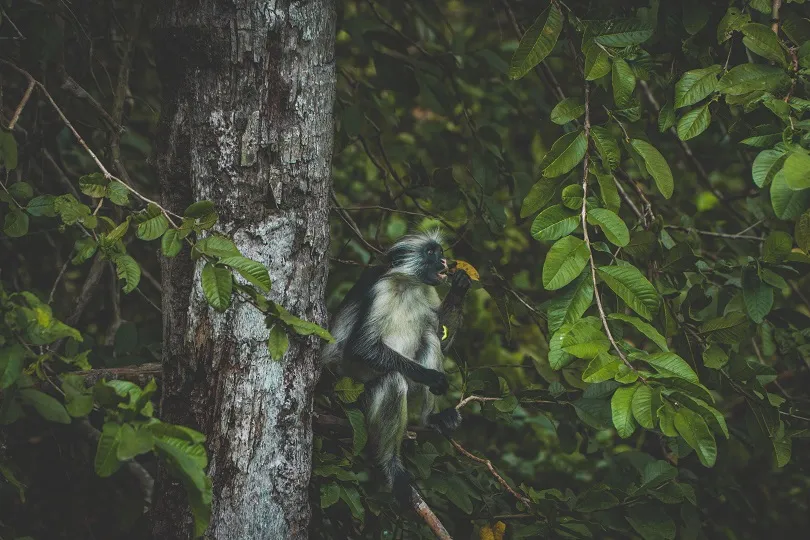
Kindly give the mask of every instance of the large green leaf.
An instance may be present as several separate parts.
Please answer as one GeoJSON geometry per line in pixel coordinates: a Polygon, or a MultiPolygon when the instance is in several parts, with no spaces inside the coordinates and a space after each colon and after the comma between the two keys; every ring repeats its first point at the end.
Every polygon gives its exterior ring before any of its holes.
{"type": "Polygon", "coordinates": [[[362,451],[368,441],[368,437],[365,424],[365,419],[361,410],[354,408],[344,408],[344,411],[351,425],[353,434],[352,439],[352,454],[356,456],[362,451]]]}
{"type": "Polygon", "coordinates": [[[628,514],[626,518],[635,531],[645,540],[674,540],[676,536],[676,526],[673,520],[669,516],[662,506],[649,503],[644,504],[634,505],[628,508],[628,514]]]}
{"type": "Polygon", "coordinates": [[[632,409],[632,403],[633,397],[638,387],[638,383],[632,386],[621,387],[616,390],[611,399],[611,408],[613,424],[621,438],[629,438],[635,430],[636,424],[633,418],[632,409]]]}
{"type": "Polygon", "coordinates": [[[671,170],[665,159],[657,149],[648,142],[638,139],[631,139],[631,146],[637,151],[644,161],[647,172],[652,176],[659,190],[665,198],[670,198],[674,189],[674,184],[671,170]]]}
{"type": "Polygon", "coordinates": [[[607,209],[617,214],[622,202],[613,176],[605,174],[597,174],[597,178],[599,187],[600,195],[603,203],[607,209]]]}
{"type": "Polygon", "coordinates": [[[123,292],[127,294],[134,290],[140,281],[141,273],[140,267],[135,259],[128,255],[118,255],[113,260],[116,267],[118,278],[124,281],[123,292]]]}
{"type": "Polygon", "coordinates": [[[548,321],[548,328],[550,332],[556,332],[563,324],[576,322],[593,303],[593,283],[590,273],[586,270],[573,282],[569,285],[559,294],[546,304],[546,310],[548,321]]]}
{"type": "Polygon", "coordinates": [[[712,319],[704,323],[700,328],[700,332],[711,342],[734,345],[741,341],[746,335],[749,325],[747,317],[744,313],[737,311],[733,311],[723,316],[712,319]]]}
{"type": "Polygon", "coordinates": [[[701,134],[709,127],[711,120],[711,115],[709,109],[709,104],[706,104],[701,107],[690,111],[683,115],[679,120],[677,124],[677,129],[678,137],[684,141],[691,139],[701,134]]]}
{"type": "Polygon", "coordinates": [[[587,138],[584,132],[580,131],[574,139],[568,144],[560,148],[557,146],[562,146],[561,141],[568,140],[565,135],[553,145],[551,152],[556,156],[544,170],[543,175],[548,178],[553,178],[564,175],[573,169],[584,157],[587,147],[587,138]]]}
{"type": "Polygon", "coordinates": [[[603,352],[597,355],[588,365],[582,374],[582,381],[589,383],[598,383],[613,379],[618,374],[619,368],[622,364],[620,358],[603,352]]]}
{"type": "Polygon", "coordinates": [[[272,359],[276,361],[280,360],[289,348],[289,339],[287,333],[281,324],[275,324],[270,331],[268,341],[268,350],[272,359]]]}
{"type": "Polygon", "coordinates": [[[169,223],[165,215],[161,213],[161,214],[150,218],[138,225],[136,234],[138,238],[147,241],[154,240],[161,237],[166,231],[168,229],[169,223]]]}
{"type": "Polygon", "coordinates": [[[583,115],[585,111],[585,106],[581,99],[577,98],[565,98],[554,107],[550,114],[551,121],[559,125],[563,125],[576,119],[583,115]]]}
{"type": "Polygon", "coordinates": [[[587,219],[589,223],[599,226],[609,241],[614,244],[621,247],[626,246],[630,241],[629,231],[623,220],[616,214],[609,210],[601,208],[594,208],[587,211],[587,219]]]}
{"type": "Polygon", "coordinates": [[[654,29],[647,20],[635,19],[612,19],[614,20],[600,21],[596,24],[593,24],[591,29],[595,35],[596,42],[607,47],[624,47],[641,44],[649,39],[653,35],[654,29]]]}
{"type": "Polygon", "coordinates": [[[658,332],[653,326],[642,320],[636,317],[619,313],[613,313],[608,315],[608,319],[619,320],[631,325],[657,345],[661,350],[665,352],[669,351],[665,337],[658,332]]]}
{"type": "Polygon", "coordinates": [[[111,475],[120,468],[120,462],[117,456],[117,452],[121,437],[121,428],[117,423],[111,422],[106,422],[103,426],[97,446],[96,454],[94,462],[96,474],[102,477],[107,477],[111,475]]]}
{"type": "Polygon", "coordinates": [[[71,420],[63,404],[51,396],[40,391],[28,388],[30,389],[24,389],[19,392],[23,402],[31,406],[45,419],[52,422],[66,424],[70,424],[71,420]]]}
{"type": "Polygon", "coordinates": [[[168,229],[161,239],[161,248],[163,255],[170,258],[176,256],[182,248],[182,241],[180,238],[179,231],[175,229],[168,229]]]}
{"type": "Polygon", "coordinates": [[[242,256],[223,257],[219,262],[238,271],[241,276],[264,292],[269,292],[271,285],[271,280],[267,268],[262,264],[258,262],[242,256]]]}
{"type": "Polygon", "coordinates": [[[565,324],[552,335],[549,341],[549,347],[548,358],[549,364],[552,369],[557,370],[564,368],[576,358],[566,352],[562,348],[562,344],[568,331],[569,331],[572,325],[570,324],[565,324]]]}
{"type": "Polygon", "coordinates": [[[612,290],[633,310],[643,317],[649,320],[659,307],[659,297],[654,287],[641,273],[638,269],[631,265],[621,266],[602,266],[597,269],[599,275],[612,290]]]}
{"type": "Polygon", "coordinates": [[[543,12],[521,38],[519,45],[512,58],[509,70],[510,79],[519,79],[526,75],[530,70],[545,59],[552,50],[562,29],[563,16],[556,4],[552,4],[548,9],[543,12]]]}
{"type": "Polygon", "coordinates": [[[720,79],[718,86],[720,92],[734,96],[746,94],[756,91],[762,91],[771,92],[790,83],[790,79],[782,69],[774,66],[746,63],[733,68],[720,79]]]}
{"type": "Polygon", "coordinates": [[[652,406],[652,389],[647,385],[639,385],[633,396],[631,408],[635,419],[641,426],[647,429],[654,429],[654,420],[652,406]]]}
{"type": "Polygon", "coordinates": [[[620,108],[626,107],[630,104],[636,84],[636,78],[632,70],[625,60],[618,58],[612,62],[611,77],[614,100],[615,104],[620,108]]]}
{"type": "Polygon", "coordinates": [[[593,126],[591,129],[591,137],[603,162],[604,166],[611,170],[615,169],[620,163],[621,155],[619,147],[615,139],[607,129],[601,126],[593,126]]]}
{"type": "Polygon", "coordinates": [[[756,157],[752,166],[752,175],[754,183],[761,188],[771,183],[773,179],[782,167],[788,155],[782,151],[774,149],[767,149],[760,152],[756,157]]]}
{"type": "Polygon", "coordinates": [[[639,354],[637,357],[651,365],[660,373],[665,376],[672,377],[677,377],[693,383],[699,383],[698,376],[685,360],[679,356],[671,352],[662,352],[651,354],[639,354]]]}
{"type": "Polygon", "coordinates": [[[22,373],[23,364],[23,360],[25,356],[25,350],[21,345],[15,344],[10,346],[0,348],[0,390],[7,388],[16,382],[22,373]]]}
{"type": "Polygon", "coordinates": [[[707,467],[712,467],[715,463],[717,455],[717,448],[715,439],[706,422],[700,415],[682,406],[675,415],[674,422],[675,428],[688,445],[695,450],[701,463],[707,467]]]}
{"type": "Polygon", "coordinates": [[[673,127],[676,122],[674,106],[668,102],[661,107],[658,119],[658,128],[660,133],[663,133],[673,127]]]}
{"type": "Polygon", "coordinates": [[[721,44],[731,38],[733,31],[739,31],[746,24],[750,21],[750,15],[735,7],[729,7],[726,13],[719,23],[717,29],[717,42],[721,44]]]}
{"type": "Polygon", "coordinates": [[[579,226],[579,215],[559,205],[555,205],[546,209],[536,216],[531,228],[531,236],[538,240],[549,241],[555,241],[573,232],[579,226]]]}
{"type": "Polygon", "coordinates": [[[721,66],[716,64],[705,68],[687,71],[678,82],[675,87],[675,100],[674,104],[675,108],[685,107],[697,103],[711,94],[717,89],[718,83],[718,75],[722,70],[721,66]]]}
{"type": "Polygon", "coordinates": [[[746,307],[746,311],[753,321],[759,324],[770,311],[774,301],[773,288],[762,281],[757,274],[756,269],[748,267],[744,270],[742,280],[744,302],[746,307]]]}
{"type": "Polygon", "coordinates": [[[202,289],[206,298],[210,305],[218,311],[224,311],[230,306],[233,284],[231,271],[225,268],[217,267],[213,264],[209,262],[204,267],[201,274],[201,281],[202,289]]]}
{"type": "Polygon", "coordinates": [[[557,187],[558,182],[547,178],[543,178],[534,184],[523,201],[519,217],[524,218],[544,208],[547,203],[551,200],[557,187]]]}
{"type": "Polygon", "coordinates": [[[27,214],[16,208],[15,208],[5,215],[3,227],[3,231],[9,238],[18,238],[27,234],[29,229],[29,218],[27,214]]]}
{"type": "Polygon", "coordinates": [[[154,446],[154,437],[152,431],[147,428],[143,427],[136,429],[129,424],[123,424],[121,427],[119,443],[116,450],[116,456],[119,461],[124,461],[130,459],[147,452],[151,452],[154,446]]]}
{"type": "Polygon", "coordinates": [[[776,33],[767,26],[762,24],[754,23],[749,23],[740,28],[744,36],[743,41],[744,45],[750,50],[756,54],[766,59],[775,61],[783,66],[786,66],[785,54],[776,33]]]}
{"type": "Polygon", "coordinates": [[[590,81],[598,79],[608,74],[611,70],[611,66],[608,53],[606,49],[598,44],[593,39],[588,39],[583,41],[582,51],[585,56],[584,71],[584,75],[586,80],[590,81]]]}
{"type": "Polygon", "coordinates": [[[587,244],[582,240],[573,236],[566,236],[555,243],[548,252],[543,266],[542,277],[543,285],[546,290],[555,290],[561,288],[569,283],[579,275],[585,267],[589,260],[590,254],[587,244]]]}
{"type": "Polygon", "coordinates": [[[578,358],[588,359],[592,359],[601,353],[607,352],[610,347],[610,343],[601,328],[599,320],[594,317],[587,317],[574,323],[567,332],[563,338],[561,345],[562,350],[578,358]]]}
{"type": "Polygon", "coordinates": [[[810,205],[810,189],[796,190],[792,189],[787,183],[784,168],[775,175],[771,184],[770,191],[771,202],[774,212],[779,219],[788,220],[794,219],[803,213],[810,205]]]}
{"type": "Polygon", "coordinates": [[[784,163],[783,171],[785,181],[788,187],[794,190],[801,190],[810,188],[810,155],[806,152],[802,150],[796,150],[788,155],[784,163]]]}

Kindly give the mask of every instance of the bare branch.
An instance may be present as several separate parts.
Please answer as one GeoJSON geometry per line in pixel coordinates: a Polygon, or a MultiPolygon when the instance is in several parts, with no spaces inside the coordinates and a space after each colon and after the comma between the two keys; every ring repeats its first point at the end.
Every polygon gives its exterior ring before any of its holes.
{"type": "Polygon", "coordinates": [[[511,494],[517,499],[528,506],[531,502],[528,498],[516,492],[495,469],[490,460],[478,457],[474,455],[461,446],[455,439],[449,439],[455,449],[470,459],[486,466],[490,472],[501,485],[511,494]]]}
{"type": "Polygon", "coordinates": [[[34,79],[29,79],[29,84],[9,123],[8,127],[8,131],[13,131],[14,128],[23,110],[31,95],[35,85],[34,79]]]}

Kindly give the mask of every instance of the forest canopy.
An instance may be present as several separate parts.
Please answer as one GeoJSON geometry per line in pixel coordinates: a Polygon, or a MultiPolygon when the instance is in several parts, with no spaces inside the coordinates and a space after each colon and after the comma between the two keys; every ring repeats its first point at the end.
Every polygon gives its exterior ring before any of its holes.
{"type": "MultiPolygon", "coordinates": [[[[464,307],[464,322],[444,363],[451,385],[440,406],[458,408],[464,421],[451,440],[412,423],[403,446],[403,458],[429,508],[454,538],[731,538],[796,537],[808,527],[810,377],[810,9],[803,0],[685,1],[357,0],[338,3],[334,41],[335,99],[326,307],[331,315],[364,269],[405,233],[438,226],[446,236],[445,252],[476,275],[464,307]]],[[[262,315],[266,362],[285,362],[301,342],[314,347],[332,338],[310,315],[282,307],[272,262],[239,247],[224,223],[251,222],[203,197],[179,208],[164,200],[158,175],[166,79],[151,3],[82,1],[51,3],[0,1],[0,433],[0,538],[151,538],[152,479],[160,466],[179,481],[197,535],[203,535],[221,492],[211,475],[210,427],[165,418],[160,410],[167,282],[160,279],[167,260],[188,256],[198,270],[188,278],[216,317],[247,307],[262,315]]],[[[368,436],[361,406],[363,385],[326,368],[313,394],[310,538],[434,538],[435,530],[415,512],[403,510],[379,483],[367,454],[368,436]]],[[[177,45],[190,63],[208,54],[201,40],[177,45]]],[[[249,168],[257,159],[242,148],[240,166],[249,168]]]]}

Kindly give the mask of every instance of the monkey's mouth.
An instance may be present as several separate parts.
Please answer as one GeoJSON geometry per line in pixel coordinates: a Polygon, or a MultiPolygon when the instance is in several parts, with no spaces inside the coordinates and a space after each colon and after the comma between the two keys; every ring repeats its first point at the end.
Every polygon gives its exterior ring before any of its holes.
{"type": "Polygon", "coordinates": [[[437,273],[437,276],[439,280],[446,280],[448,276],[448,269],[446,268],[437,273]]]}

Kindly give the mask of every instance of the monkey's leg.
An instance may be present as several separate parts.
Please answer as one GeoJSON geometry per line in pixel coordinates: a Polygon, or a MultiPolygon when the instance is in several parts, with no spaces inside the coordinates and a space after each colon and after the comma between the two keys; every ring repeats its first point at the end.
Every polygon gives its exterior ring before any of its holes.
{"type": "Polygon", "coordinates": [[[385,476],[388,484],[392,489],[394,496],[404,505],[410,505],[412,495],[411,476],[402,463],[400,456],[400,448],[407,424],[407,399],[408,383],[404,376],[395,372],[390,372],[377,379],[368,393],[367,412],[367,422],[371,447],[376,462],[385,476]]]}

